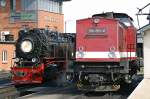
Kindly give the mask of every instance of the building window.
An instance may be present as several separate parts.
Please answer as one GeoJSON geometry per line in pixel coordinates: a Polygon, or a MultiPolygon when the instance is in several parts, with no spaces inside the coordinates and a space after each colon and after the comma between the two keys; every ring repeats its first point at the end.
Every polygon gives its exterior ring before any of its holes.
{"type": "Polygon", "coordinates": [[[16,0],[10,0],[10,10],[12,11],[16,11],[16,0]]]}
{"type": "MultiPolygon", "coordinates": [[[[37,9],[37,0],[21,0],[21,2],[22,10],[27,11],[32,11],[37,9]]],[[[45,1],[46,0],[44,0],[44,1],[45,1]]]]}
{"type": "Polygon", "coordinates": [[[1,31],[0,36],[0,42],[5,42],[10,41],[8,42],[14,41],[14,35],[13,35],[8,31],[1,31]]]}
{"type": "Polygon", "coordinates": [[[62,13],[62,2],[59,2],[59,12],[62,13]]]}
{"type": "Polygon", "coordinates": [[[0,6],[2,7],[6,7],[6,0],[0,0],[0,6]]]}
{"type": "Polygon", "coordinates": [[[8,56],[7,50],[3,50],[2,53],[2,63],[7,63],[8,59],[7,54],[8,56]]]}
{"type": "Polygon", "coordinates": [[[38,0],[38,10],[41,10],[51,12],[58,13],[62,13],[62,2],[55,0],[38,0]]]}

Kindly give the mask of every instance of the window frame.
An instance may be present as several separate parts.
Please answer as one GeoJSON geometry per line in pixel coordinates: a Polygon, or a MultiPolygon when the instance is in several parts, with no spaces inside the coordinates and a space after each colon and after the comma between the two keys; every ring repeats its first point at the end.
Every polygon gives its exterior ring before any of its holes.
{"type": "Polygon", "coordinates": [[[36,9],[49,12],[62,14],[62,2],[53,0],[38,0],[38,8],[36,9]]]}
{"type": "Polygon", "coordinates": [[[6,50],[2,50],[2,63],[7,63],[8,61],[8,51],[6,50]]]}
{"type": "Polygon", "coordinates": [[[16,0],[10,0],[10,11],[16,11],[16,0]]]}

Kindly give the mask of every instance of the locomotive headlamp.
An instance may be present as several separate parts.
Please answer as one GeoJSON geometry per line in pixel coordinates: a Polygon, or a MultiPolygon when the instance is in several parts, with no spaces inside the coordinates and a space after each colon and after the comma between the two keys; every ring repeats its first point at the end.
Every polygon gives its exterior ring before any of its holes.
{"type": "Polygon", "coordinates": [[[72,78],[71,73],[69,76],[69,73],[66,77],[66,79],[70,81],[72,78]]]}
{"type": "Polygon", "coordinates": [[[83,65],[80,66],[83,68],[85,68],[85,66],[83,65]]]}
{"type": "Polygon", "coordinates": [[[86,76],[84,78],[85,80],[89,80],[87,79],[90,77],[86,76]]]}
{"type": "Polygon", "coordinates": [[[108,53],[108,57],[111,58],[116,58],[116,53],[115,55],[116,48],[115,47],[111,47],[109,50],[111,51],[108,53]]]}
{"type": "Polygon", "coordinates": [[[93,21],[96,25],[97,24],[100,22],[100,19],[98,18],[94,18],[93,21]]]}
{"type": "Polygon", "coordinates": [[[83,58],[84,56],[84,47],[79,47],[77,52],[76,55],[78,58],[83,58]]]}
{"type": "Polygon", "coordinates": [[[32,58],[32,62],[36,62],[37,60],[37,58],[32,58]]]}
{"type": "Polygon", "coordinates": [[[110,52],[115,52],[116,48],[114,47],[112,47],[108,50],[110,50],[110,52]]]}
{"type": "Polygon", "coordinates": [[[33,45],[31,41],[27,40],[26,40],[22,42],[21,45],[21,49],[22,51],[28,53],[29,51],[30,53],[33,47],[33,45]]]}
{"type": "Polygon", "coordinates": [[[16,63],[20,61],[20,59],[19,58],[15,58],[15,60],[14,60],[16,63]]]}

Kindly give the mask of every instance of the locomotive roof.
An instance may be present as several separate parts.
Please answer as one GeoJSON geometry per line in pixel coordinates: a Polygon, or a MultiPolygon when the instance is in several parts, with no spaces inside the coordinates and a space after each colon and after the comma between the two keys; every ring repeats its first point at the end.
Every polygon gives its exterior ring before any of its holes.
{"type": "Polygon", "coordinates": [[[133,19],[125,13],[119,13],[107,12],[108,13],[95,14],[91,17],[102,17],[115,18],[130,18],[133,22],[133,19]]]}

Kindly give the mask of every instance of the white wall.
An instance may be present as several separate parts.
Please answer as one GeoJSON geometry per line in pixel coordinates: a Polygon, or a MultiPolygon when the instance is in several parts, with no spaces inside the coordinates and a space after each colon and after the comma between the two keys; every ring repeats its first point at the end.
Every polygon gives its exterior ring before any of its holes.
{"type": "Polygon", "coordinates": [[[144,78],[147,78],[145,79],[150,78],[150,29],[146,31],[145,30],[144,37],[144,78]]]}

